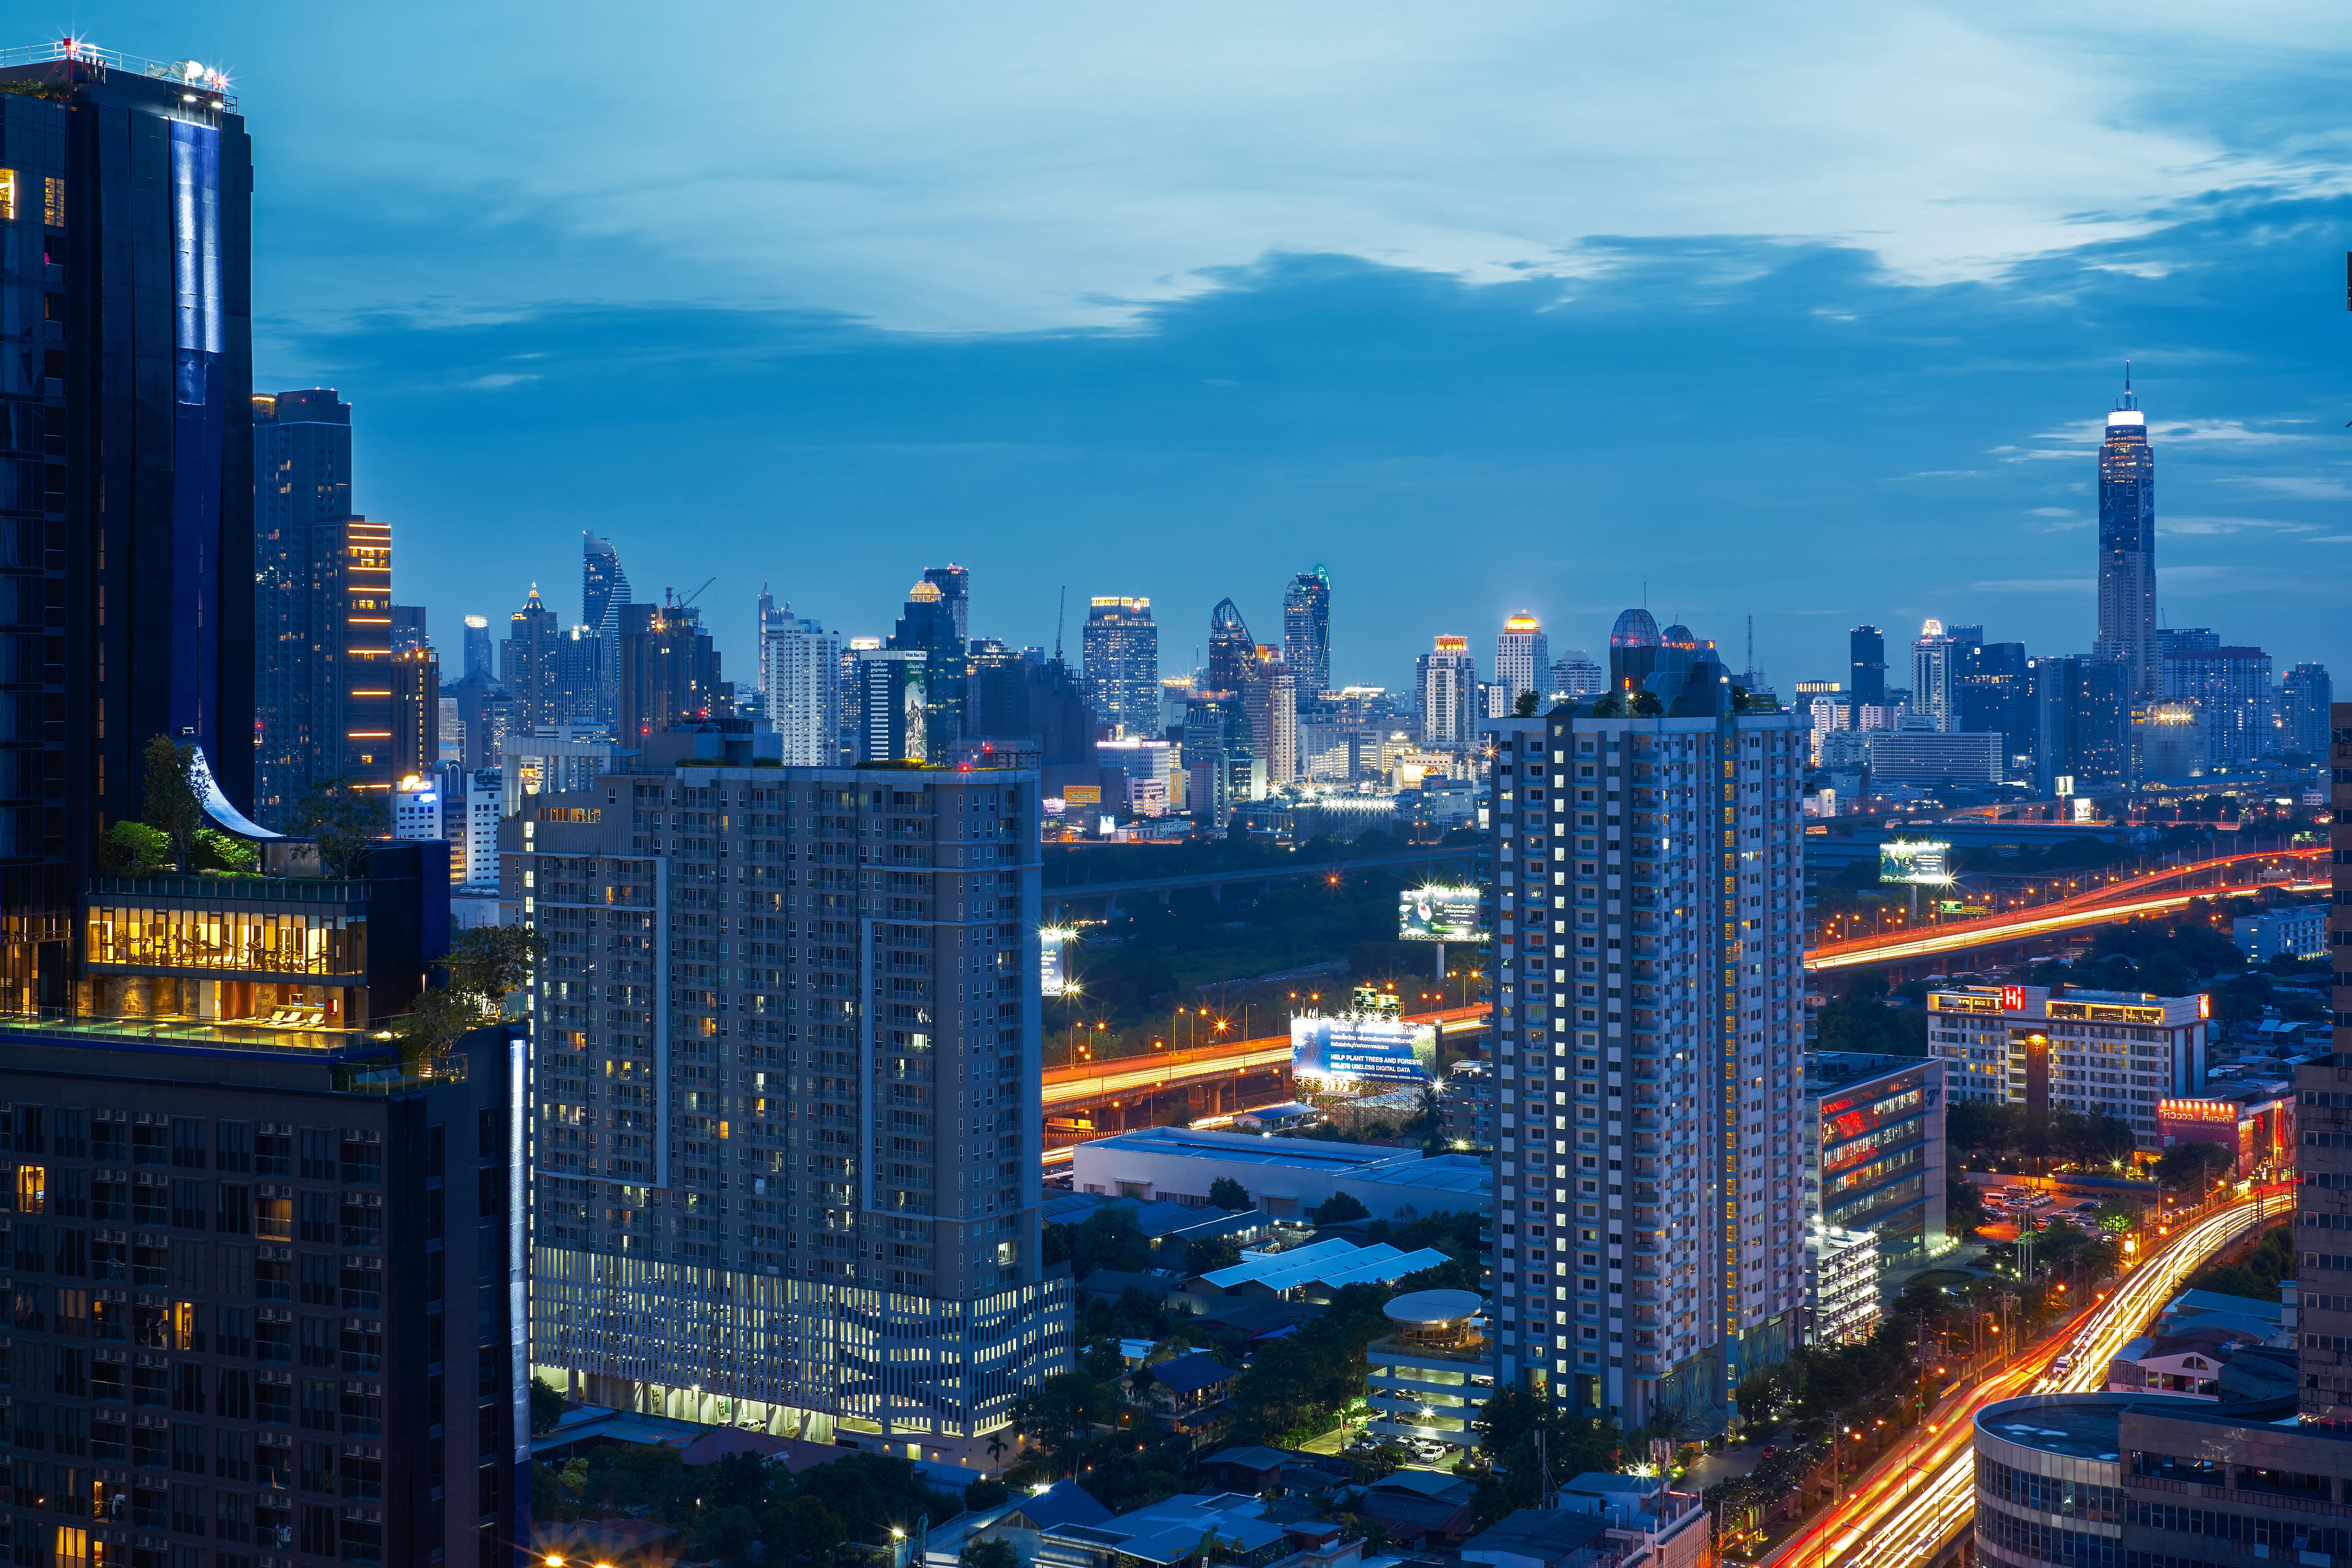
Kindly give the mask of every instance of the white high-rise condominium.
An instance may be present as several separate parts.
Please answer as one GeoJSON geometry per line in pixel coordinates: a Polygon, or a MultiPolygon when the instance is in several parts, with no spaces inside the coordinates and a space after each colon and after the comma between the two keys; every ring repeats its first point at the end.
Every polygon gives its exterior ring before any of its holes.
{"type": "Polygon", "coordinates": [[[1498,1145],[1496,1188],[1497,1384],[1523,1384],[1584,1412],[1612,1411],[1629,1428],[1666,1408],[1693,1417],[1725,1409],[1742,1376],[1787,1354],[1804,1296],[1801,1168],[1802,880],[1800,795],[1807,737],[1792,715],[1622,719],[1559,715],[1499,721],[1494,787],[1498,1145]]]}
{"type": "Polygon", "coordinates": [[[825,631],[815,618],[794,616],[788,604],[779,611],[762,615],[761,679],[770,725],[782,737],[781,761],[787,766],[827,766],[837,761],[840,726],[841,637],[825,631]]]}
{"type": "Polygon", "coordinates": [[[1479,715],[1477,710],[1478,683],[1475,660],[1468,651],[1466,637],[1443,634],[1435,637],[1433,651],[1417,659],[1417,694],[1421,715],[1421,740],[1424,744],[1451,749],[1467,748],[1475,740],[1479,715]]]}
{"type": "Polygon", "coordinates": [[[1547,637],[1537,617],[1524,611],[1507,617],[1504,630],[1497,636],[1494,671],[1496,684],[1501,689],[1502,711],[1512,712],[1522,692],[1534,691],[1539,699],[1549,696],[1550,662],[1547,637]]]}
{"type": "Polygon", "coordinates": [[[1948,731],[1957,728],[1957,684],[1958,644],[1937,619],[1926,620],[1922,633],[1913,646],[1911,711],[1927,717],[1937,731],[1948,731]]]}

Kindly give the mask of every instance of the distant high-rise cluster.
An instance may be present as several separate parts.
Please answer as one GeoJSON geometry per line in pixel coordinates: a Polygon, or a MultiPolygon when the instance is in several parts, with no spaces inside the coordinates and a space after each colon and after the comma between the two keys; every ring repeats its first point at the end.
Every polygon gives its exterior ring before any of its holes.
{"type": "Polygon", "coordinates": [[[1886,686],[1885,635],[1873,625],[1853,628],[1845,689],[1807,698],[1817,763],[1844,777],[1838,788],[1983,786],[2010,783],[2076,799],[2115,795],[2133,786],[2179,784],[2284,756],[2321,757],[2326,748],[2321,714],[2333,691],[2325,668],[2304,663],[2279,676],[2266,649],[2226,643],[2213,628],[2159,626],[2155,577],[2154,451],[2128,378],[2117,405],[2107,416],[2095,466],[2098,503],[2096,636],[2088,653],[2031,653],[2024,642],[1986,642],[1984,627],[1927,619],[1912,646],[1907,689],[1886,686]]]}

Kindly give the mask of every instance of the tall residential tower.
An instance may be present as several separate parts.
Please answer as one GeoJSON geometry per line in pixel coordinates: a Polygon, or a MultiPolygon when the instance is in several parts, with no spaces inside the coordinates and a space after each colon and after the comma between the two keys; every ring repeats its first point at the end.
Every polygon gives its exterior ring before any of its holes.
{"type": "Polygon", "coordinates": [[[755,767],[754,735],[654,735],[635,773],[610,773],[587,791],[541,795],[504,826],[506,895],[553,947],[532,999],[540,1117],[533,1356],[545,1374],[597,1402],[924,1458],[982,1464],[1022,1394],[1070,1363],[1070,1280],[1042,1258],[1039,1215],[1039,788],[1035,771],[755,767]]]}
{"type": "Polygon", "coordinates": [[[1692,1419],[1726,1407],[1742,1377],[1788,1353],[1803,1297],[1801,1155],[1803,873],[1799,802],[1806,744],[1790,714],[1671,718],[1594,717],[1589,703],[1548,716],[1496,720],[1492,908],[1496,936],[1498,1385],[1519,1383],[1585,1413],[1612,1412],[1629,1428],[1670,1411],[1692,1419]]]}
{"type": "Polygon", "coordinates": [[[352,410],[331,388],[253,396],[255,483],[255,816],[266,826],[281,828],[290,809],[310,785],[336,773],[344,723],[344,527],[352,510],[352,410]]]}

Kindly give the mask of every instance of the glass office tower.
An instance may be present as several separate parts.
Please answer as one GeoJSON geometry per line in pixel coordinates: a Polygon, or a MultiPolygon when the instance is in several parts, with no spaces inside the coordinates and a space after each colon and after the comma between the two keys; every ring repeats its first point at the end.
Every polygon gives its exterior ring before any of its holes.
{"type": "Polygon", "coordinates": [[[2123,661],[2128,668],[2131,697],[2156,695],[2160,676],[2157,657],[2154,545],[2153,462],[2144,412],[2137,409],[2127,378],[2120,405],[2109,415],[2098,459],[2099,556],[2095,656],[2123,661]]]}

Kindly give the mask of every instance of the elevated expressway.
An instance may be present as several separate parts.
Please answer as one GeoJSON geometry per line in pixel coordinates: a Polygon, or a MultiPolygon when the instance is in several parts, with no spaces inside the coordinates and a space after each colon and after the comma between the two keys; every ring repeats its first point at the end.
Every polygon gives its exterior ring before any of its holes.
{"type": "Polygon", "coordinates": [[[2044,941],[2105,923],[2167,912],[2228,889],[2275,886],[2296,891],[2326,890],[2326,847],[2303,849],[2249,852],[2172,867],[2051,902],[1973,920],[1825,943],[1807,952],[1806,969],[1818,973],[1854,968],[1920,966],[1950,954],[2044,941]]]}

